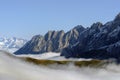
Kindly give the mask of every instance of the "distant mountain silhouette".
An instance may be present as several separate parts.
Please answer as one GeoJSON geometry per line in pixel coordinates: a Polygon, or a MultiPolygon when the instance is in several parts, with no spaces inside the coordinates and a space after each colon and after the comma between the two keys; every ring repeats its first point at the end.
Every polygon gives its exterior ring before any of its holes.
{"type": "Polygon", "coordinates": [[[10,38],[1,37],[0,40],[0,50],[4,50],[10,52],[14,52],[22,47],[27,41],[27,40],[14,37],[10,38]]]}

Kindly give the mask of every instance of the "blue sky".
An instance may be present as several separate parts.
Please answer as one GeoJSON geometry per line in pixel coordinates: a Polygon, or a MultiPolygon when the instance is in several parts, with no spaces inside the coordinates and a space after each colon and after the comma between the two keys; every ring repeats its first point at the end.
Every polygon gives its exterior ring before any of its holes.
{"type": "Polygon", "coordinates": [[[77,25],[83,25],[85,28],[93,24],[91,23],[97,22],[99,21],[104,23],[108,21],[113,20],[116,15],[120,12],[120,0],[0,0],[0,37],[4,37],[2,36],[9,37],[18,37],[23,38],[30,39],[33,35],[40,34],[44,35],[48,30],[60,30],[62,29],[66,31],[70,30],[72,28],[77,25]]]}

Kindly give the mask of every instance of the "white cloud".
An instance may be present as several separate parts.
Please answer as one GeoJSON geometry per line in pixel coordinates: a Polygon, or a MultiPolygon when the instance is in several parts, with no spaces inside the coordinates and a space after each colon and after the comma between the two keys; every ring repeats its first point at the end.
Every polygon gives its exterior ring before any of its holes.
{"type": "Polygon", "coordinates": [[[8,56],[4,53],[0,52],[0,80],[120,80],[120,66],[118,65],[111,64],[109,65],[104,68],[88,68],[90,67],[84,68],[78,68],[72,65],[60,66],[59,67],[55,66],[55,68],[50,68],[41,66],[37,66],[31,63],[31,64],[24,61],[23,61],[16,59],[12,58],[8,56]]]}

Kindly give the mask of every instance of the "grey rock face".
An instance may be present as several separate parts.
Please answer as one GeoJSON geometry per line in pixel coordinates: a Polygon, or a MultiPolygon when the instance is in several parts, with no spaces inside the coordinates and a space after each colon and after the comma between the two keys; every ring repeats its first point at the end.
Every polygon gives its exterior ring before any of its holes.
{"type": "Polygon", "coordinates": [[[114,21],[119,21],[120,23],[120,13],[115,17],[114,21]]]}
{"type": "Polygon", "coordinates": [[[38,54],[46,52],[61,52],[61,56],[64,56],[68,58],[72,57],[77,58],[89,58],[102,59],[115,58],[120,59],[120,12],[115,18],[113,21],[108,22],[105,24],[103,24],[99,22],[95,23],[89,28],[84,28],[80,25],[79,25],[75,27],[71,30],[65,33],[64,31],[48,31],[44,36],[38,35],[34,36],[28,43],[15,53],[16,54],[38,54]]]}
{"type": "Polygon", "coordinates": [[[48,52],[59,52],[64,48],[68,46],[72,46],[73,45],[77,42],[78,42],[79,39],[82,39],[82,35],[81,38],[79,35],[86,29],[80,25],[77,26],[71,30],[66,33],[62,30],[60,31],[48,31],[44,36],[38,35],[34,36],[30,41],[27,41],[29,42],[25,44],[22,48],[15,52],[15,54],[38,54],[48,52]]]}
{"type": "Polygon", "coordinates": [[[76,46],[64,48],[62,51],[61,57],[62,56],[64,56],[69,58],[70,57],[76,57],[91,58],[103,59],[108,58],[116,58],[120,57],[120,43],[119,45],[120,41],[120,14],[118,14],[114,20],[103,25],[103,24],[99,22],[95,23],[89,28],[82,33],[83,36],[85,36],[83,40],[79,42],[76,46]]]}

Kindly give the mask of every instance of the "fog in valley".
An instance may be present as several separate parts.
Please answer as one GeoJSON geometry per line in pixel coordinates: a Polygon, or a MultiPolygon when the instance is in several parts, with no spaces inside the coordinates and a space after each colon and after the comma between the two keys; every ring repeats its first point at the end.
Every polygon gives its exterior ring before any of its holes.
{"type": "Polygon", "coordinates": [[[12,57],[8,56],[9,55],[3,52],[0,52],[0,80],[120,80],[120,66],[118,65],[112,64],[108,65],[104,68],[96,68],[84,67],[80,68],[73,66],[75,65],[70,64],[62,66],[54,65],[49,66],[45,67],[46,66],[35,65],[31,63],[26,62],[12,57]],[[51,69],[51,66],[55,66],[53,67],[51,69]]]}

